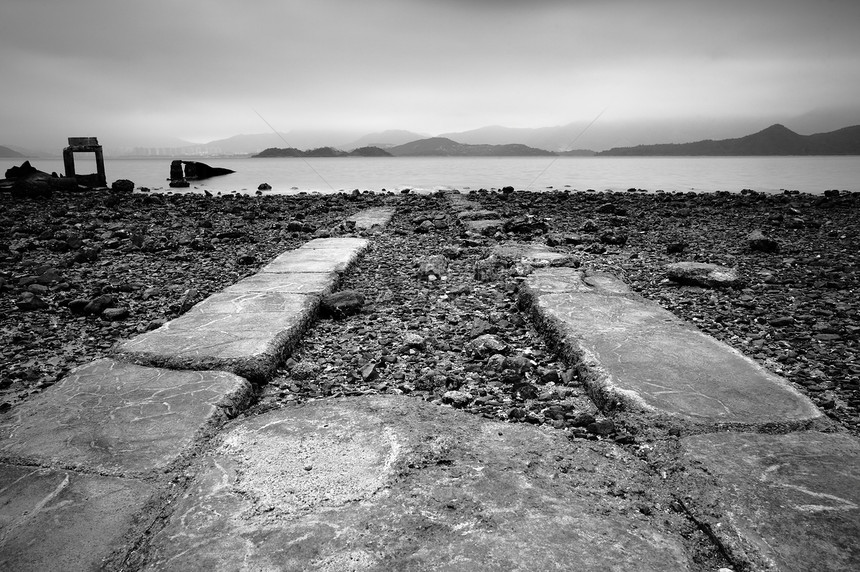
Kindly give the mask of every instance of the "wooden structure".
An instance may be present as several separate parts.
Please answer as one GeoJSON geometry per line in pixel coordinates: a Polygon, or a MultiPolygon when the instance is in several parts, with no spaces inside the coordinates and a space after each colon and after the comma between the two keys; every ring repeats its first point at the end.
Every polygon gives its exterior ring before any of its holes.
{"type": "MultiPolygon", "coordinates": [[[[91,152],[95,154],[97,172],[95,175],[95,184],[101,186],[107,186],[104,159],[102,146],[99,145],[96,137],[68,137],[69,146],[63,149],[63,158],[66,177],[77,178],[74,161],[74,153],[79,152],[91,152]]],[[[93,176],[87,176],[88,179],[93,176]]]]}

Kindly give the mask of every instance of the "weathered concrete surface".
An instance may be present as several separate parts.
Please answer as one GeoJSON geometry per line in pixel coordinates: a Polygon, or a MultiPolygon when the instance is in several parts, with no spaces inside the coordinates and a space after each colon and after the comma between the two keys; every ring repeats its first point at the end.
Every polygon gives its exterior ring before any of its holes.
{"type": "Polygon", "coordinates": [[[493,247],[490,252],[497,257],[514,262],[522,262],[537,267],[572,265],[577,259],[567,254],[559,252],[543,244],[535,243],[509,243],[493,247]]]}
{"type": "Polygon", "coordinates": [[[491,219],[485,220],[471,220],[463,221],[463,225],[467,230],[483,234],[486,234],[501,230],[503,224],[503,220],[491,219]]]}
{"type": "Polygon", "coordinates": [[[355,228],[359,230],[369,230],[375,227],[382,227],[386,226],[395,213],[396,209],[392,207],[377,207],[365,209],[351,216],[347,220],[355,222],[355,228]]]}
{"type": "Polygon", "coordinates": [[[138,525],[138,515],[155,489],[151,484],[138,480],[88,474],[80,474],[70,471],[0,464],[0,569],[12,571],[61,571],[101,569],[114,552],[124,553],[126,548],[122,537],[129,529],[138,525]]]}
{"type": "Polygon", "coordinates": [[[458,220],[462,221],[479,220],[500,220],[500,216],[496,211],[476,209],[478,210],[465,210],[458,213],[457,216],[458,220]]]}
{"type": "Polygon", "coordinates": [[[209,369],[233,372],[256,383],[264,381],[270,377],[285,354],[292,350],[314,316],[319,302],[317,297],[297,294],[263,293],[243,293],[228,291],[217,294],[198,304],[188,312],[156,329],[119,344],[116,355],[120,358],[158,367],[199,370],[209,369]]]}
{"type": "Polygon", "coordinates": [[[328,272],[259,273],[249,276],[222,290],[223,294],[270,293],[317,295],[324,295],[329,293],[337,286],[338,276],[335,271],[328,272]]]}
{"type": "Polygon", "coordinates": [[[682,518],[668,511],[641,510],[643,506],[668,506],[642,462],[605,442],[571,442],[563,434],[530,426],[491,422],[457,411],[402,397],[367,397],[319,401],[237,422],[226,430],[216,451],[201,460],[200,472],[176,506],[169,521],[145,550],[145,570],[443,570],[690,570],[692,562],[673,518],[682,518]]]}
{"type": "Polygon", "coordinates": [[[688,483],[693,510],[741,560],[749,560],[755,569],[788,572],[860,570],[860,443],[850,435],[813,432],[798,432],[784,435],[737,433],[703,434],[682,439],[683,460],[690,466],[698,467],[701,474],[687,473],[685,480],[698,476],[688,483]],[[723,517],[718,523],[707,517],[716,508],[723,517]]]}
{"type": "Polygon", "coordinates": [[[43,464],[82,468],[100,473],[126,476],[163,469],[181,457],[201,432],[219,425],[247,405],[251,396],[251,387],[247,381],[230,373],[213,371],[174,371],[139,366],[107,359],[101,359],[76,369],[50,389],[18,406],[0,419],[0,452],[3,456],[43,464]]]}
{"type": "Polygon", "coordinates": [[[345,238],[341,239],[317,239],[310,241],[297,249],[286,252],[277,257],[262,269],[261,272],[272,273],[335,272],[342,273],[356,261],[358,257],[368,244],[366,240],[353,238],[345,238]]]}
{"type": "Polygon", "coordinates": [[[608,275],[589,276],[567,269],[545,269],[527,278],[521,291],[521,302],[531,308],[537,320],[550,335],[562,344],[563,349],[577,365],[593,399],[603,408],[622,407],[672,416],[696,423],[746,425],[801,423],[823,418],[822,413],[784,379],[766,370],[733,348],[703,333],[654,303],[626,293],[624,284],[608,275]]]}

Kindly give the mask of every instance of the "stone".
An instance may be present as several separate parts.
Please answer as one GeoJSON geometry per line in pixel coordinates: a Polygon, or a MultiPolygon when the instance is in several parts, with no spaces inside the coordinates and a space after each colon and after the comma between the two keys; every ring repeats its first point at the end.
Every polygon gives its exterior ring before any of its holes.
{"type": "Polygon", "coordinates": [[[449,390],[444,393],[442,397],[443,403],[451,405],[456,408],[462,408],[469,404],[472,400],[472,396],[469,394],[461,391],[449,390]]]}
{"type": "Polygon", "coordinates": [[[666,265],[667,278],[680,284],[698,286],[709,288],[730,287],[736,287],[740,285],[740,279],[735,269],[715,264],[686,261],[682,262],[672,263],[666,265]]]}
{"type": "Polygon", "coordinates": [[[217,176],[227,175],[235,172],[234,170],[218,167],[212,167],[205,163],[194,161],[183,161],[181,162],[184,167],[185,179],[190,180],[201,180],[217,176]]]}
{"type": "Polygon", "coordinates": [[[365,300],[364,295],[357,291],[353,290],[345,290],[324,296],[321,300],[320,307],[320,313],[321,317],[339,319],[357,314],[362,310],[365,300]]]}
{"type": "Polygon", "coordinates": [[[426,280],[437,280],[447,276],[448,268],[448,260],[442,255],[432,255],[423,257],[418,260],[418,276],[426,280]]]}
{"type": "Polygon", "coordinates": [[[39,296],[32,292],[28,291],[20,294],[15,303],[19,311],[32,311],[44,309],[50,306],[39,296]]]}
{"type": "Polygon", "coordinates": [[[465,348],[468,354],[479,357],[488,357],[494,354],[504,353],[508,351],[508,346],[493,334],[484,334],[467,343],[465,348]]]}
{"type": "Polygon", "coordinates": [[[111,321],[121,321],[126,319],[129,315],[129,309],[122,307],[118,307],[116,308],[108,308],[103,311],[102,314],[103,317],[111,321]]]}
{"type": "Polygon", "coordinates": [[[271,184],[266,183],[262,183],[258,185],[258,190],[264,191],[271,190],[272,188],[271,184]]]}
{"type": "Polygon", "coordinates": [[[120,179],[113,182],[111,186],[111,189],[116,192],[123,193],[132,193],[134,189],[134,183],[127,179],[120,179]]]}
{"type": "Polygon", "coordinates": [[[747,243],[750,250],[754,251],[770,253],[775,253],[779,251],[779,244],[774,240],[765,236],[761,230],[753,230],[747,237],[747,243]]]}
{"type": "Polygon", "coordinates": [[[97,315],[102,314],[105,310],[114,306],[118,302],[114,296],[108,294],[104,294],[92,299],[86,305],[83,310],[85,314],[97,315]]]}

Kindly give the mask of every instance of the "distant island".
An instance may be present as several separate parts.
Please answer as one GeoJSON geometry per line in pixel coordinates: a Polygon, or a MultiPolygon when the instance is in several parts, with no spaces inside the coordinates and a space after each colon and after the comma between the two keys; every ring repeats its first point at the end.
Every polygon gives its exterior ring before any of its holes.
{"type": "Polygon", "coordinates": [[[488,144],[463,144],[444,137],[422,139],[384,149],[372,146],[359,148],[349,152],[342,151],[331,147],[325,147],[304,151],[294,148],[269,148],[253,156],[257,158],[282,157],[347,157],[351,156],[372,157],[408,157],[431,156],[460,157],[510,157],[533,156],[554,156],[556,153],[519,144],[492,145],[488,144]]]}
{"type": "Polygon", "coordinates": [[[600,156],[790,156],[813,155],[860,155],[860,126],[848,127],[831,132],[806,136],[800,135],[779,124],[775,124],[757,133],[739,138],[719,140],[704,140],[692,143],[641,145],[630,147],[620,147],[597,153],[600,156]]]}
{"type": "Polygon", "coordinates": [[[0,145],[0,158],[23,158],[24,155],[7,147],[0,145]]]}
{"type": "Polygon", "coordinates": [[[393,155],[378,147],[368,146],[370,147],[362,147],[349,152],[342,151],[331,147],[322,147],[310,150],[304,151],[294,148],[268,148],[261,152],[251,157],[256,158],[310,157],[389,157],[393,155]]]}

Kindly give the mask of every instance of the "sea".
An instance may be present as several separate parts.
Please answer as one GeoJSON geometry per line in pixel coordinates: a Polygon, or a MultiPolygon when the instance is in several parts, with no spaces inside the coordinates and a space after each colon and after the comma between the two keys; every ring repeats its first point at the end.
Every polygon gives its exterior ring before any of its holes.
{"type": "MultiPolygon", "coordinates": [[[[120,179],[130,179],[137,186],[164,192],[256,193],[259,185],[266,183],[273,188],[267,194],[325,193],[358,191],[429,192],[448,189],[462,190],[495,189],[511,186],[518,190],[541,192],[552,190],[588,191],[626,191],[632,188],[652,192],[739,192],[746,189],[769,193],[791,191],[818,194],[830,189],[860,193],[860,156],[768,157],[601,157],[488,157],[474,158],[452,157],[373,157],[314,158],[186,157],[111,158],[105,160],[108,183],[120,179]],[[170,189],[167,182],[171,159],[198,160],[213,166],[231,169],[236,173],[195,182],[186,192],[170,189]]],[[[64,173],[62,159],[29,159],[33,167],[46,172],[64,173]]],[[[76,154],[76,171],[80,174],[96,172],[94,159],[86,154],[76,154]]],[[[0,173],[26,159],[0,159],[0,173]]]]}

